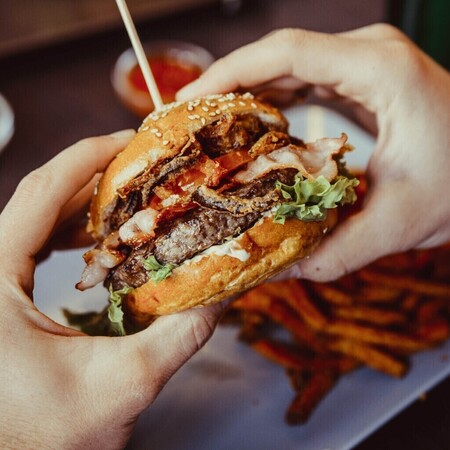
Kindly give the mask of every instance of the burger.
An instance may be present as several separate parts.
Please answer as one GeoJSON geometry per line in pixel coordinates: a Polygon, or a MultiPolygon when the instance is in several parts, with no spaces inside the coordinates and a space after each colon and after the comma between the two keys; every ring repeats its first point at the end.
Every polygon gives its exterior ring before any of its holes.
{"type": "Polygon", "coordinates": [[[175,102],[153,112],[145,119],[131,143],[110,163],[99,182],[91,203],[88,230],[99,244],[84,255],[86,266],[77,288],[83,290],[102,282],[110,291],[109,317],[123,333],[123,313],[129,322],[144,326],[156,316],[169,314],[189,308],[211,304],[256,285],[291,266],[298,260],[310,254],[336,222],[336,206],[355,201],[354,187],[359,183],[347,173],[341,156],[350,148],[345,133],[337,138],[324,138],[308,144],[288,134],[288,122],[278,109],[258,100],[248,93],[242,95],[231,93],[222,95],[213,95],[183,103],[175,102]]]}

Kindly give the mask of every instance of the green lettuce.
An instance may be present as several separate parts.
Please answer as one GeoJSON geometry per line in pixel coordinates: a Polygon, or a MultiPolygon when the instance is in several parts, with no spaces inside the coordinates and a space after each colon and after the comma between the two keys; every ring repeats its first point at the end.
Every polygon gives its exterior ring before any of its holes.
{"type": "Polygon", "coordinates": [[[289,201],[280,205],[275,212],[274,222],[284,224],[287,217],[294,217],[300,220],[307,221],[320,221],[326,219],[327,209],[335,208],[339,205],[355,203],[356,195],[354,189],[360,182],[355,178],[347,178],[343,176],[338,176],[331,182],[321,175],[315,179],[307,179],[298,174],[295,179],[294,185],[290,186],[277,181],[276,185],[281,191],[283,198],[289,201]]]}
{"type": "Polygon", "coordinates": [[[133,290],[133,288],[126,286],[119,290],[114,291],[110,285],[109,290],[109,302],[110,304],[107,309],[108,313],[108,318],[111,323],[111,326],[114,332],[119,335],[122,336],[126,335],[126,333],[123,322],[123,318],[124,314],[122,308],[122,300],[123,296],[127,294],[133,290]]]}
{"type": "Polygon", "coordinates": [[[143,267],[148,271],[149,278],[156,283],[161,281],[168,277],[176,266],[172,264],[166,264],[164,265],[159,263],[153,255],[148,258],[144,259],[143,263],[143,267]]]}

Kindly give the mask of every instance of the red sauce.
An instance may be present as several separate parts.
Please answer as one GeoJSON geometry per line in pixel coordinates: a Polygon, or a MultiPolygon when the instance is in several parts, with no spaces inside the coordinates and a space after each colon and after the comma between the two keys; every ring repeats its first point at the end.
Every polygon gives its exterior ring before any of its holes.
{"type": "MultiPolygon", "coordinates": [[[[157,56],[149,58],[149,61],[154,77],[164,103],[168,103],[174,101],[176,92],[184,86],[199,77],[202,71],[197,65],[178,61],[176,59],[165,56],[157,56]]],[[[128,76],[131,83],[140,91],[147,92],[148,90],[142,72],[137,64],[131,70],[128,76]]]]}

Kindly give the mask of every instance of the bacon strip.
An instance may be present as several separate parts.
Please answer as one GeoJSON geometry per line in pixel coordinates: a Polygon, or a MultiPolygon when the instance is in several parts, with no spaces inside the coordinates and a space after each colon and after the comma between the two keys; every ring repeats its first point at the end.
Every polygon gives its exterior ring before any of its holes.
{"type": "Polygon", "coordinates": [[[84,290],[92,287],[105,280],[108,274],[110,269],[121,263],[125,259],[125,255],[119,251],[111,249],[101,248],[95,248],[85,253],[83,257],[86,263],[86,267],[84,269],[81,277],[81,281],[77,283],[76,288],[80,290],[84,290]]]}
{"type": "Polygon", "coordinates": [[[260,155],[253,161],[248,164],[246,169],[239,172],[234,176],[234,180],[243,183],[247,183],[261,177],[274,170],[289,168],[295,168],[306,178],[316,178],[322,174],[329,182],[338,174],[338,166],[332,157],[342,151],[347,140],[347,136],[343,133],[340,138],[328,138],[320,139],[312,143],[306,144],[306,149],[291,145],[286,146],[265,155],[260,155]]]}

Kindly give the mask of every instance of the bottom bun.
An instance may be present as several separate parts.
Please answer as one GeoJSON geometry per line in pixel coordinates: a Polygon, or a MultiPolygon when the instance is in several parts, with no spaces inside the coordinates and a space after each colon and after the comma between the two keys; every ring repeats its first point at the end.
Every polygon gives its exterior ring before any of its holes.
{"type": "Polygon", "coordinates": [[[215,303],[252,287],[286,269],[300,259],[310,254],[319,243],[324,234],[335,225],[337,214],[335,210],[330,210],[326,220],[318,222],[306,222],[295,219],[287,219],[285,224],[275,224],[272,217],[266,217],[234,239],[249,256],[246,261],[227,255],[209,254],[202,257],[197,256],[175,268],[169,277],[158,283],[150,281],[129,293],[124,300],[124,307],[128,320],[140,325],[147,325],[154,316],[166,315],[197,306],[205,306],[215,303]]]}

